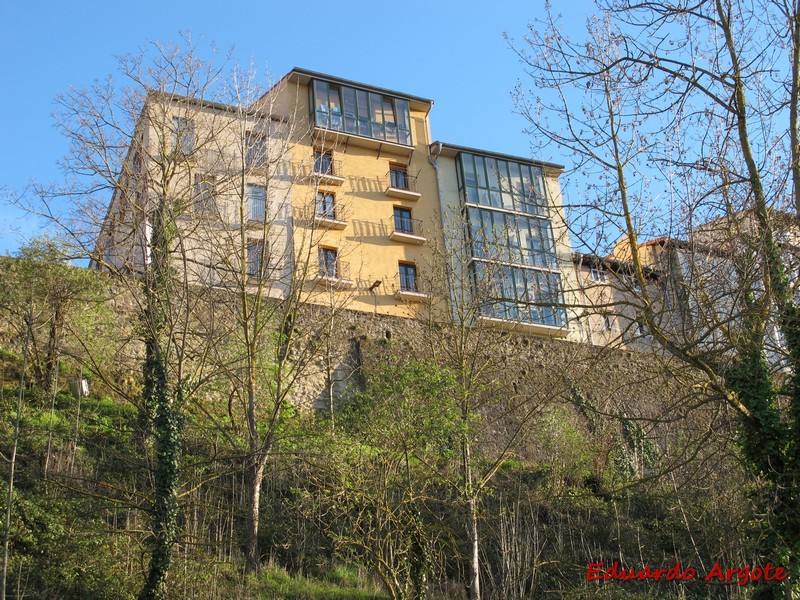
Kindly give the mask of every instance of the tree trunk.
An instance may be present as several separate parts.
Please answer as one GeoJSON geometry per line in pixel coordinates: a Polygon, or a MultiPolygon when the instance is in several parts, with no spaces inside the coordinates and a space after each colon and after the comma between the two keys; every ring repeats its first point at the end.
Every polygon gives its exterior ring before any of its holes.
{"type": "Polygon", "coordinates": [[[471,446],[469,440],[463,439],[463,479],[464,493],[467,504],[467,528],[470,542],[469,575],[468,587],[470,600],[480,600],[481,595],[480,590],[479,536],[478,531],[477,497],[474,488],[471,457],[471,446]]]}
{"type": "Polygon", "coordinates": [[[261,491],[264,473],[266,466],[266,457],[253,457],[246,471],[248,491],[246,545],[246,570],[250,573],[257,573],[260,568],[260,556],[258,540],[259,528],[261,491]]]}
{"type": "MultiPolygon", "coordinates": [[[[16,461],[16,455],[19,442],[21,413],[25,382],[25,374],[27,366],[32,324],[32,316],[30,307],[26,319],[26,333],[17,399],[12,448],[9,460],[8,488],[6,502],[6,510],[3,539],[2,562],[2,575],[0,583],[0,600],[6,600],[7,575],[9,558],[9,547],[11,527],[11,519],[16,461]]],[[[32,306],[32,298],[29,305],[32,306]]]]}
{"type": "Polygon", "coordinates": [[[56,305],[50,323],[45,360],[45,371],[43,375],[42,387],[46,389],[50,395],[55,394],[57,384],[60,340],[64,317],[60,304],[56,300],[56,305]]]}
{"type": "Polygon", "coordinates": [[[479,543],[478,526],[477,499],[473,496],[468,499],[468,513],[470,545],[469,594],[470,600],[480,600],[481,595],[480,588],[480,580],[479,543]]]}
{"type": "Polygon", "coordinates": [[[148,578],[144,588],[139,596],[140,600],[164,600],[167,596],[167,576],[171,561],[172,550],[177,538],[178,490],[179,460],[181,452],[181,422],[179,413],[182,397],[180,386],[176,391],[174,399],[167,389],[166,370],[160,354],[152,349],[155,344],[147,344],[150,351],[145,364],[145,394],[155,405],[155,420],[154,424],[156,459],[154,502],[152,510],[153,524],[153,535],[151,560],[148,578]]]}

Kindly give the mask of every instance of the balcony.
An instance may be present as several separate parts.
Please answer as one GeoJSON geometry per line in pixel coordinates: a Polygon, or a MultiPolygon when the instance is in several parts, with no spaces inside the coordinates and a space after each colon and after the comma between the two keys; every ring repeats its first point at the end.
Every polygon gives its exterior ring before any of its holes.
{"type": "Polygon", "coordinates": [[[397,171],[393,170],[388,173],[386,177],[387,185],[385,192],[387,196],[404,200],[416,201],[421,197],[420,193],[416,191],[417,187],[417,178],[413,177],[402,171],[397,171]]]}
{"type": "Polygon", "coordinates": [[[315,157],[311,172],[309,176],[317,185],[338,186],[344,184],[345,178],[340,174],[343,173],[341,161],[329,158],[327,154],[315,157]]]}
{"type": "Polygon", "coordinates": [[[391,240],[403,243],[418,245],[422,245],[426,242],[426,238],[422,234],[422,223],[420,220],[395,214],[393,225],[393,229],[389,236],[391,240]]]}
{"type": "Polygon", "coordinates": [[[327,210],[321,210],[317,209],[313,216],[313,222],[316,227],[333,230],[341,230],[345,229],[347,225],[347,221],[341,213],[341,210],[334,211],[333,209],[327,210]]]}
{"type": "Polygon", "coordinates": [[[333,260],[320,256],[319,270],[317,275],[315,281],[323,284],[327,287],[335,289],[349,289],[353,287],[354,283],[350,276],[350,267],[349,263],[337,259],[333,260]]]}
{"type": "Polygon", "coordinates": [[[412,277],[405,276],[401,274],[399,278],[399,285],[396,285],[396,290],[394,295],[395,299],[410,303],[426,303],[430,301],[431,295],[420,290],[416,278],[416,274],[412,277]]]}

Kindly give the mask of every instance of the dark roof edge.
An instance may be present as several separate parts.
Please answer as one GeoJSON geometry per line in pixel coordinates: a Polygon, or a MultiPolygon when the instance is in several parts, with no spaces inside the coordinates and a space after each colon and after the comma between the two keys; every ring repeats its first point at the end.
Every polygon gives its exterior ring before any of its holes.
{"type": "MultiPolygon", "coordinates": [[[[579,252],[577,251],[572,253],[572,262],[577,265],[586,264],[591,267],[601,266],[613,272],[628,274],[634,270],[634,265],[632,261],[624,261],[617,259],[579,252]]],[[[642,271],[646,278],[653,279],[658,279],[661,275],[660,271],[648,266],[643,266],[642,271]]]]}
{"type": "Polygon", "coordinates": [[[300,75],[315,79],[319,79],[364,89],[409,100],[433,106],[434,102],[433,100],[401,92],[359,82],[306,69],[298,67],[294,67],[283,79],[294,73],[300,75]]]}
{"type": "Polygon", "coordinates": [[[432,142],[431,146],[438,144],[444,148],[452,150],[456,152],[465,152],[490,156],[547,168],[557,169],[561,171],[565,169],[564,165],[528,158],[492,151],[464,146],[438,141],[432,142]]]}

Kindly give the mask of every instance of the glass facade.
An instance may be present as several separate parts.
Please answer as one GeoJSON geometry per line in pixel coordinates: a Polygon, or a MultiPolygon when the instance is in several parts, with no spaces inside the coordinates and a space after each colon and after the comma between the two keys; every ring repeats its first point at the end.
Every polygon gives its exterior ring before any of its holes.
{"type": "Polygon", "coordinates": [[[459,192],[465,205],[465,215],[472,258],[471,270],[476,296],[485,300],[482,310],[485,316],[496,318],[561,327],[566,323],[556,251],[545,193],[542,169],[532,165],[461,152],[457,161],[459,192]]]}
{"type": "Polygon", "coordinates": [[[318,127],[406,145],[412,145],[409,101],[402,99],[314,79],[311,85],[314,124],[318,127]]]}
{"type": "Polygon", "coordinates": [[[548,216],[548,208],[545,196],[543,174],[541,168],[525,164],[465,153],[461,153],[458,160],[459,180],[465,200],[468,204],[475,204],[529,214],[548,216]]]}

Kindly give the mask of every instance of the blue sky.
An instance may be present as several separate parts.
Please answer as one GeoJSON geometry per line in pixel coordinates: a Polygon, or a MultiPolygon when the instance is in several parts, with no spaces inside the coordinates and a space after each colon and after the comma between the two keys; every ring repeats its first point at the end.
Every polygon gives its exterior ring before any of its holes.
{"type": "MultiPolygon", "coordinates": [[[[62,177],[58,164],[68,145],[54,127],[51,116],[54,96],[72,86],[82,87],[115,72],[117,56],[132,53],[150,41],[178,41],[181,30],[214,42],[221,49],[234,48],[236,61],[253,64],[276,77],[297,66],[433,99],[431,126],[434,139],[522,156],[530,156],[530,143],[522,117],[514,114],[511,92],[525,71],[503,37],[503,32],[521,42],[529,21],[543,15],[544,1],[527,2],[504,0],[485,2],[442,0],[414,0],[387,4],[363,1],[330,3],[257,1],[231,2],[148,0],[126,3],[93,0],[74,2],[4,0],[0,5],[0,79],[3,91],[0,115],[0,198],[23,193],[33,180],[47,184],[62,177]]],[[[8,254],[41,229],[41,224],[3,202],[0,206],[0,254],[8,254]]],[[[569,2],[569,24],[579,29],[589,10],[587,1],[569,2]]],[[[564,163],[563,156],[536,157],[564,163]]]]}

